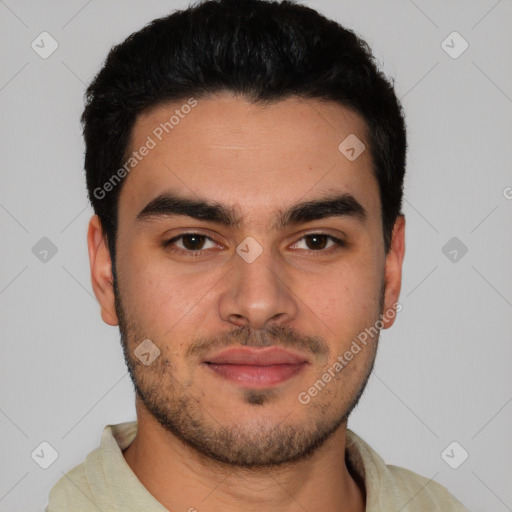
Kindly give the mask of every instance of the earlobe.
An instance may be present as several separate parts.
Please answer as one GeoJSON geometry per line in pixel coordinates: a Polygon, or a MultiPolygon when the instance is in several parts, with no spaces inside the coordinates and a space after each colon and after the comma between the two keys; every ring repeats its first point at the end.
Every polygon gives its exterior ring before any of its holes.
{"type": "Polygon", "coordinates": [[[112,266],[111,259],[108,247],[106,234],[104,234],[99,216],[95,215],[90,219],[87,237],[91,274],[91,281],[93,290],[101,308],[101,316],[104,322],[112,326],[118,325],[118,320],[115,308],[115,298],[113,286],[112,266]]]}
{"type": "Polygon", "coordinates": [[[385,284],[386,288],[385,293],[384,308],[382,315],[383,328],[386,329],[392,326],[395,320],[397,311],[401,309],[396,307],[398,302],[401,288],[402,272],[402,266],[405,253],[405,215],[399,215],[394,225],[390,250],[386,256],[385,271],[385,284]]]}

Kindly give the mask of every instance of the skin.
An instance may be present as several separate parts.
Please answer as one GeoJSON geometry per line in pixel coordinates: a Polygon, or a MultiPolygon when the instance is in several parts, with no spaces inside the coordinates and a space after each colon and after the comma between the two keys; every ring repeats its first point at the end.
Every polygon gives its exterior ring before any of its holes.
{"type": "MultiPolygon", "coordinates": [[[[127,176],[119,197],[116,270],[118,280],[114,291],[110,253],[97,215],[90,220],[88,236],[92,283],[105,323],[120,327],[126,360],[136,389],[137,435],[123,457],[151,494],[169,510],[248,511],[364,511],[365,489],[356,480],[345,462],[346,418],[361,395],[373,365],[379,337],[367,344],[306,406],[296,397],[310,388],[364,329],[371,326],[399,300],[404,245],[405,219],[401,215],[395,224],[390,252],[385,254],[379,192],[368,149],[351,162],[337,148],[350,133],[366,143],[366,125],[360,116],[335,103],[291,98],[263,108],[229,94],[198,98],[198,104],[127,176]],[[225,347],[276,345],[306,355],[310,364],[293,378],[264,390],[247,389],[217,376],[201,361],[225,347]],[[213,200],[235,209],[244,225],[236,229],[184,216],[159,216],[139,223],[135,217],[153,198],[165,191],[213,200]],[[325,218],[280,229],[272,229],[277,213],[296,203],[334,192],[351,193],[367,212],[366,222],[351,216],[325,218]],[[143,339],[150,339],[162,353],[147,367],[133,353],[143,339]],[[259,257],[249,264],[235,250],[248,237],[253,237],[263,249],[259,257]],[[178,253],[162,246],[164,241],[190,231],[206,235],[215,240],[199,239],[195,247],[181,238],[173,244],[178,253]],[[312,243],[306,234],[323,233],[345,240],[347,245],[339,248],[329,238],[312,243]],[[196,246],[202,255],[190,256],[196,246]]],[[[182,104],[161,105],[138,116],[133,129],[130,150],[138,149],[157,126],[182,104]]],[[[383,328],[389,328],[395,320],[384,315],[383,328]]]]}

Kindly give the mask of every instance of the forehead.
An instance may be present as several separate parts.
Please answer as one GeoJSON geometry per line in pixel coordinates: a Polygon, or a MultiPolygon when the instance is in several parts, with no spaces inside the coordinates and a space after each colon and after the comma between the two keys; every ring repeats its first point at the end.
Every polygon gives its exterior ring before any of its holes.
{"type": "Polygon", "coordinates": [[[132,131],[127,156],[139,153],[136,165],[132,167],[123,186],[119,201],[120,219],[126,216],[133,218],[154,198],[169,190],[189,196],[210,197],[217,202],[236,206],[237,211],[260,216],[267,211],[270,215],[285,204],[301,199],[305,200],[331,192],[350,193],[364,204],[370,215],[378,212],[380,207],[378,185],[373,172],[371,157],[366,149],[355,159],[347,158],[352,154],[345,151],[353,146],[357,152],[367,145],[367,127],[361,116],[336,103],[292,98],[267,105],[253,104],[244,99],[225,94],[159,105],[138,116],[132,131]]]}

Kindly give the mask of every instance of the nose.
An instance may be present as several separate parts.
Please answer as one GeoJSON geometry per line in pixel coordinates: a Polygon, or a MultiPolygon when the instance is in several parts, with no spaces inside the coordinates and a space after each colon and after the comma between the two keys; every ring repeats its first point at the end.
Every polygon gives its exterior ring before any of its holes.
{"type": "Polygon", "coordinates": [[[290,276],[286,272],[278,256],[273,257],[269,248],[263,248],[261,254],[253,261],[244,259],[238,253],[234,255],[233,268],[227,278],[225,287],[219,299],[219,314],[223,320],[237,326],[247,326],[256,329],[263,329],[273,324],[286,324],[296,317],[298,307],[295,296],[291,288],[290,276]]]}

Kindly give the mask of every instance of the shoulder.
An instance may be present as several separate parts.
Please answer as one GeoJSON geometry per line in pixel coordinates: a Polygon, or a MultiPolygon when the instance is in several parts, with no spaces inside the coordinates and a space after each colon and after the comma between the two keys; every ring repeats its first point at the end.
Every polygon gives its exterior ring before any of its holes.
{"type": "Polygon", "coordinates": [[[346,461],[354,474],[363,482],[366,489],[368,511],[387,510],[400,510],[404,512],[469,512],[445,487],[435,481],[402,467],[386,464],[377,452],[359,436],[352,431],[347,429],[346,461]]]}
{"type": "Polygon", "coordinates": [[[48,505],[46,511],[48,512],[81,511],[95,510],[92,493],[87,481],[84,462],[63,475],[50,491],[49,496],[48,505]]]}
{"type": "Polygon", "coordinates": [[[138,481],[126,464],[123,458],[122,451],[133,439],[136,433],[137,422],[126,422],[120,424],[108,425],[104,427],[100,446],[92,450],[86,457],[84,462],[76,466],[62,476],[50,491],[46,512],[79,512],[100,511],[105,512],[116,509],[113,500],[113,496],[119,497],[119,479],[123,484],[127,474],[133,483],[138,481]]]}
{"type": "Polygon", "coordinates": [[[395,488],[402,494],[406,496],[410,496],[410,511],[423,510],[449,512],[469,512],[467,508],[450,493],[444,486],[433,480],[402,467],[391,465],[386,465],[395,488]]]}

